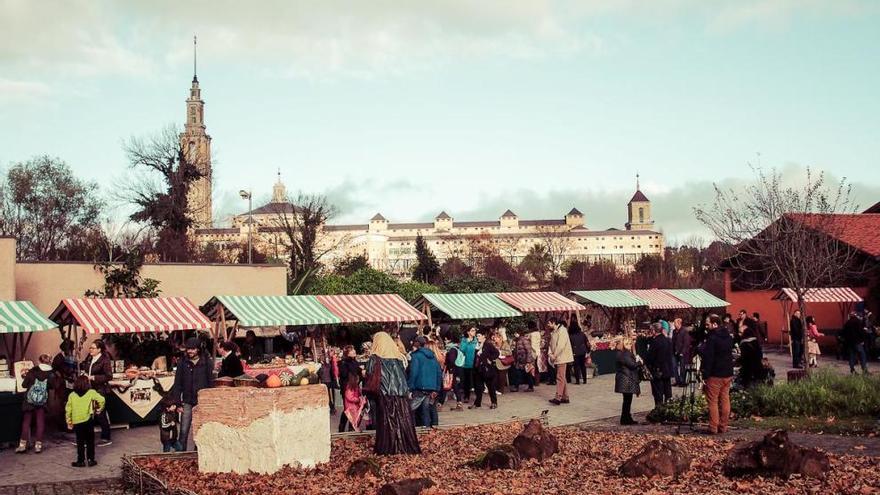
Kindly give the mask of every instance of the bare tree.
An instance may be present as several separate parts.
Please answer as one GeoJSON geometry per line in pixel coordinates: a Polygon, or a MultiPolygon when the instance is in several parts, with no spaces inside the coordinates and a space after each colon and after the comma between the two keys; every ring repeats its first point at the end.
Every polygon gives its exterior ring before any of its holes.
{"type": "Polygon", "coordinates": [[[573,247],[573,243],[570,232],[565,228],[560,228],[553,226],[541,225],[536,230],[540,241],[550,258],[551,268],[551,274],[559,274],[563,263],[566,257],[573,247]]]}
{"type": "Polygon", "coordinates": [[[345,236],[333,236],[325,229],[326,223],[334,217],[337,211],[335,207],[328,202],[326,197],[321,195],[311,195],[301,193],[290,203],[277,203],[274,214],[270,220],[270,228],[280,231],[281,235],[279,239],[287,253],[291,279],[295,281],[314,273],[320,266],[321,259],[346,241],[345,236]]]}
{"type": "MultiPolygon", "coordinates": [[[[732,272],[736,286],[754,289],[790,288],[796,295],[796,305],[801,311],[801,318],[806,318],[805,297],[810,289],[843,285],[860,279],[866,275],[866,261],[858,250],[841,240],[847,228],[847,217],[836,214],[857,211],[850,199],[850,188],[845,179],[834,185],[827,184],[823,174],[814,175],[808,168],[804,183],[799,186],[784,186],[780,173],[774,170],[768,173],[756,167],[754,183],[738,191],[715,188],[716,197],[713,204],[699,206],[694,209],[697,218],[722,242],[732,246],[730,256],[723,262],[732,272]]],[[[804,350],[808,333],[804,332],[804,350]]]]}

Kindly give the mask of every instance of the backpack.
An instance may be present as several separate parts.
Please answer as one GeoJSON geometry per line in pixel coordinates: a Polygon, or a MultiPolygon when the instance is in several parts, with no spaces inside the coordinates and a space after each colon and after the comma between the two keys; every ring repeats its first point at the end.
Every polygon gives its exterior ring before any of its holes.
{"type": "Polygon", "coordinates": [[[48,400],[48,389],[47,380],[35,379],[34,383],[28,390],[26,396],[27,403],[33,406],[41,407],[46,405],[48,400]]]}
{"type": "Polygon", "coordinates": [[[456,354],[455,361],[454,363],[457,368],[461,368],[465,363],[465,354],[461,349],[457,348],[456,349],[456,354]]]}

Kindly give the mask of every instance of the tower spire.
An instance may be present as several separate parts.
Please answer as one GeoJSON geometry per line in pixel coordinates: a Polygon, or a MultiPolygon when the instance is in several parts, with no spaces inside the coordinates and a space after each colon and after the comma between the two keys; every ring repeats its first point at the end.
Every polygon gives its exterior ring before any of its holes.
{"type": "Polygon", "coordinates": [[[193,74],[194,72],[193,82],[198,82],[197,75],[197,38],[194,34],[193,41],[193,74]]]}
{"type": "Polygon", "coordinates": [[[640,177],[638,172],[636,175],[636,186],[637,191],[640,190],[640,181],[639,179],[640,177]]]}

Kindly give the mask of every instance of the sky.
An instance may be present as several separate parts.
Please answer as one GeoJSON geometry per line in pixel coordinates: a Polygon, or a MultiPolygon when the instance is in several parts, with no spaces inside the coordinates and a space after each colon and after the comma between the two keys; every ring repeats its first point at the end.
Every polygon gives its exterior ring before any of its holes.
{"type": "Polygon", "coordinates": [[[289,191],[326,194],[339,209],[337,223],[364,223],[378,211],[391,221],[428,221],[443,209],[457,220],[496,219],[509,207],[522,218],[560,218],[574,206],[583,211],[589,228],[622,227],[638,173],[643,191],[652,201],[656,226],[673,241],[704,233],[692,214],[692,206],[712,200],[712,184],[737,185],[750,181],[753,165],[777,169],[794,182],[809,168],[852,182],[854,200],[866,208],[880,198],[880,2],[843,0],[709,1],[674,0],[534,1],[261,1],[48,1],[0,0],[0,167],[45,154],[62,158],[83,178],[96,181],[109,198],[132,175],[121,148],[126,138],[155,134],[170,123],[182,127],[193,68],[193,35],[198,35],[198,73],[213,150],[215,221],[221,223],[245,208],[237,190],[252,189],[257,200],[268,200],[278,169],[289,191]]]}

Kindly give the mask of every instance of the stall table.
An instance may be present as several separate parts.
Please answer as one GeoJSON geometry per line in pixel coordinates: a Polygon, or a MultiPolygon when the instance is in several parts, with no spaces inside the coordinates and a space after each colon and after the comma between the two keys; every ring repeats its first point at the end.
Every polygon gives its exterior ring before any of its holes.
{"type": "Polygon", "coordinates": [[[22,417],[22,405],[24,401],[25,394],[21,393],[0,393],[0,424],[0,444],[5,443],[17,443],[20,437],[20,433],[22,417]]]}
{"type": "Polygon", "coordinates": [[[139,378],[132,380],[114,380],[109,383],[111,387],[112,394],[108,394],[106,407],[112,424],[136,424],[157,422],[161,413],[160,402],[166,393],[174,386],[174,374],[149,378],[139,378]]]}

